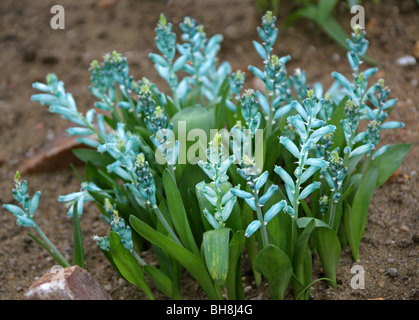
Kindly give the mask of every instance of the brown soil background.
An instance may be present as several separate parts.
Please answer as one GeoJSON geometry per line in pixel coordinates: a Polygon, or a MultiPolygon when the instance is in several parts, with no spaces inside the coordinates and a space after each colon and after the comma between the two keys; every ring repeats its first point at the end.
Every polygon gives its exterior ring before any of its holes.
{"type": "MultiPolygon", "coordinates": [[[[154,44],[154,28],[161,11],[176,25],[186,15],[191,15],[205,25],[206,34],[222,33],[224,37],[220,58],[229,61],[234,69],[245,68],[249,64],[262,65],[250,41],[258,39],[256,30],[260,17],[251,0],[194,1],[122,0],[108,6],[103,6],[107,1],[92,0],[76,1],[29,1],[1,0],[0,8],[0,203],[12,203],[12,178],[20,163],[48,143],[61,136],[70,124],[58,116],[49,113],[46,108],[29,99],[35,92],[30,85],[36,81],[44,82],[46,74],[53,71],[66,85],[66,89],[74,95],[80,109],[85,111],[95,102],[88,89],[89,81],[88,69],[90,62],[115,49],[127,57],[135,80],[145,76],[165,88],[147,55],[156,50],[154,44]],[[51,30],[50,25],[50,8],[57,3],[63,5],[66,13],[66,30],[51,30]]],[[[379,5],[366,1],[367,36],[371,43],[369,52],[380,64],[379,77],[383,77],[399,102],[390,119],[402,121],[407,125],[404,129],[385,132],[382,139],[386,143],[414,143],[401,168],[401,176],[377,190],[371,203],[367,227],[361,246],[361,260],[356,262],[365,268],[365,289],[353,291],[350,286],[352,259],[349,250],[344,248],[338,270],[339,288],[331,289],[324,283],[317,283],[312,288],[313,299],[419,299],[418,272],[418,204],[419,176],[417,172],[419,120],[418,113],[419,93],[418,89],[419,65],[402,68],[396,65],[395,59],[411,53],[415,42],[419,40],[419,12],[413,0],[397,1],[382,0],[379,5]],[[397,268],[397,275],[391,278],[386,271],[390,268],[397,268]]],[[[26,235],[28,230],[15,226],[15,217],[0,208],[0,299],[20,299],[32,282],[56,263],[26,235]]],[[[350,77],[350,70],[343,50],[312,23],[301,20],[288,30],[281,26],[275,50],[279,56],[291,54],[293,59],[287,66],[291,74],[298,67],[306,70],[309,84],[320,80],[327,88],[332,82],[330,74],[334,69],[350,77]]],[[[37,222],[54,243],[70,260],[72,251],[72,224],[63,205],[57,202],[57,196],[78,190],[80,186],[71,169],[61,171],[26,175],[31,194],[40,189],[42,193],[37,222]]],[[[134,287],[121,280],[90,238],[92,234],[106,235],[109,230],[94,206],[88,206],[82,219],[87,268],[98,282],[107,289],[114,299],[145,299],[144,295],[134,287]]],[[[269,292],[265,283],[256,289],[249,269],[244,266],[247,299],[269,299],[269,292]]],[[[182,291],[185,299],[201,299],[205,297],[195,282],[185,273],[183,277],[182,291]]],[[[351,16],[347,9],[339,5],[335,15],[348,32],[351,16]]],[[[284,2],[279,21],[282,23],[293,6],[284,2]]],[[[316,258],[313,279],[322,275],[316,258]]],[[[154,261],[150,251],[143,254],[145,261],[154,261]]],[[[162,294],[156,293],[156,298],[165,299],[162,294]]]]}

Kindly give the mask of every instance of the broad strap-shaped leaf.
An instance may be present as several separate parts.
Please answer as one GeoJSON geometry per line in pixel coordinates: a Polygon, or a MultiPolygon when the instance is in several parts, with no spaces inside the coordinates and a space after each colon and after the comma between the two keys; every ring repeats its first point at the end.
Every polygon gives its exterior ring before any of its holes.
{"type": "Polygon", "coordinates": [[[336,126],[336,130],[334,133],[333,144],[331,148],[331,150],[336,149],[334,148],[339,147],[341,151],[342,150],[344,149],[345,137],[343,129],[341,125],[340,124],[340,120],[345,118],[346,117],[345,110],[345,105],[348,98],[345,96],[334,109],[333,114],[329,123],[336,126]]]}
{"type": "Polygon", "coordinates": [[[244,293],[243,288],[240,271],[240,265],[241,255],[245,244],[246,238],[243,231],[241,229],[235,233],[230,242],[229,247],[229,268],[226,283],[227,292],[230,300],[244,299],[244,293]]]}
{"type": "Polygon", "coordinates": [[[90,149],[86,149],[80,148],[82,149],[73,149],[72,151],[75,156],[79,159],[84,162],[90,161],[92,163],[97,166],[104,167],[105,167],[115,161],[108,153],[101,153],[95,150],[90,149]]]}
{"type": "Polygon", "coordinates": [[[323,221],[312,217],[304,217],[297,219],[297,221],[296,221],[299,228],[306,228],[309,223],[313,221],[315,222],[315,227],[329,227],[329,225],[323,221]]]}
{"type": "Polygon", "coordinates": [[[341,251],[341,247],[338,236],[336,234],[331,228],[327,227],[318,227],[312,232],[316,239],[316,243],[317,251],[319,255],[322,265],[324,273],[326,277],[334,281],[328,283],[334,287],[337,287],[336,280],[336,271],[337,267],[340,257],[341,251]]]}
{"type": "Polygon", "coordinates": [[[178,300],[182,299],[178,291],[179,290],[174,290],[173,281],[164,273],[162,271],[151,265],[145,265],[144,270],[149,277],[154,283],[158,289],[168,296],[171,299],[178,300]]]}
{"type": "Polygon", "coordinates": [[[225,285],[229,268],[229,237],[230,229],[223,228],[205,232],[203,238],[203,249],[207,267],[212,278],[216,284],[223,288],[225,285]]]}
{"type": "MultiPolygon", "coordinates": [[[[305,261],[305,257],[308,246],[308,241],[312,232],[316,226],[314,219],[308,223],[301,234],[298,238],[294,246],[293,259],[292,261],[293,265],[294,274],[299,281],[304,284],[306,283],[307,275],[307,271],[304,265],[305,261]]],[[[310,272],[311,275],[311,269],[310,272]]]]}
{"type": "Polygon", "coordinates": [[[130,223],[134,230],[147,240],[169,253],[175,259],[186,268],[189,272],[199,283],[204,291],[208,296],[209,299],[222,299],[221,293],[214,285],[205,265],[201,259],[200,254],[196,255],[187,249],[179,245],[170,239],[155,230],[134,216],[131,215],[130,219],[130,223]]]}
{"type": "Polygon", "coordinates": [[[121,274],[126,280],[142,290],[147,296],[150,300],[154,300],[154,297],[148,285],[142,269],[136,259],[132,256],[130,252],[124,248],[121,242],[121,237],[116,233],[111,231],[109,236],[110,242],[110,250],[113,261],[121,274]]]}
{"type": "Polygon", "coordinates": [[[199,250],[195,242],[185,210],[183,205],[182,198],[179,191],[175,181],[169,171],[166,168],[163,173],[163,182],[166,194],[168,208],[171,215],[172,221],[179,236],[184,246],[192,252],[199,255],[199,250]]]}
{"type": "Polygon", "coordinates": [[[84,247],[82,234],[80,224],[80,218],[78,213],[74,211],[72,219],[73,225],[73,242],[74,246],[73,253],[73,263],[74,265],[78,265],[82,268],[86,268],[84,266],[84,247]]]}
{"type": "Polygon", "coordinates": [[[367,220],[370,201],[376,188],[379,171],[379,167],[372,167],[362,178],[353,200],[351,210],[345,210],[345,225],[349,243],[351,248],[354,259],[358,261],[359,255],[359,248],[362,236],[364,232],[367,220]]]}
{"type": "Polygon", "coordinates": [[[372,161],[371,166],[379,166],[379,176],[377,182],[377,187],[383,185],[390,177],[400,166],[402,163],[404,158],[411,148],[413,144],[398,144],[394,145],[391,145],[389,149],[383,154],[377,158],[372,161]]]}
{"type": "Polygon", "coordinates": [[[274,245],[270,244],[267,247],[260,251],[256,258],[255,267],[267,280],[269,284],[271,296],[271,299],[280,300],[284,300],[284,294],[288,287],[293,273],[293,269],[290,261],[286,253],[274,245]]]}

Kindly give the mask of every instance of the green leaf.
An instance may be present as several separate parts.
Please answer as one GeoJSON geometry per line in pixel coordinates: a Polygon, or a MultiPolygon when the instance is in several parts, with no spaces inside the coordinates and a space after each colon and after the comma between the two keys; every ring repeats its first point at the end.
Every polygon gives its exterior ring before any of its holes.
{"type": "Polygon", "coordinates": [[[91,149],[73,149],[72,151],[77,158],[84,162],[90,161],[92,163],[96,166],[106,167],[106,166],[115,161],[108,153],[101,153],[95,150],[91,149]]]}
{"type": "Polygon", "coordinates": [[[355,170],[360,162],[364,157],[364,155],[358,155],[360,156],[355,156],[350,158],[348,162],[347,168],[348,168],[347,176],[351,176],[352,174],[355,170]]]}
{"type": "Polygon", "coordinates": [[[178,138],[180,133],[179,128],[180,121],[186,121],[186,134],[192,129],[200,129],[204,131],[207,135],[209,137],[210,130],[213,120],[209,113],[207,109],[202,106],[198,105],[194,105],[181,110],[174,115],[171,120],[174,126],[173,130],[178,138]]]}
{"type": "Polygon", "coordinates": [[[154,283],[158,289],[168,296],[171,299],[179,300],[182,298],[181,297],[177,290],[174,290],[174,288],[172,280],[164,273],[160,270],[153,266],[149,265],[145,265],[144,270],[149,277],[154,283]]]}
{"type": "Polygon", "coordinates": [[[166,194],[167,200],[167,204],[169,211],[171,215],[172,221],[179,236],[184,246],[195,254],[199,255],[199,250],[195,242],[186,213],[185,211],[180,193],[175,181],[169,171],[166,168],[163,173],[163,183],[166,194]]]}
{"type": "Polygon", "coordinates": [[[139,264],[136,259],[132,256],[130,252],[125,249],[122,244],[120,236],[116,233],[111,231],[109,236],[110,240],[110,250],[112,258],[119,271],[125,279],[129,282],[142,290],[147,296],[150,300],[154,300],[154,297],[147,283],[146,279],[142,270],[139,264]]]}
{"type": "Polygon", "coordinates": [[[349,243],[352,250],[352,253],[355,260],[359,260],[359,248],[362,236],[364,232],[367,220],[370,201],[376,188],[379,171],[377,167],[373,167],[364,176],[361,181],[358,189],[355,194],[352,206],[349,210],[345,210],[345,225],[349,243]]]}
{"type": "Polygon", "coordinates": [[[165,108],[168,113],[169,118],[172,118],[180,109],[180,107],[176,105],[176,104],[170,96],[166,95],[166,99],[167,103],[165,107],[165,108]]]}
{"type": "Polygon", "coordinates": [[[317,22],[320,24],[322,24],[328,16],[330,16],[332,12],[331,12],[334,8],[336,5],[338,0],[320,0],[318,6],[318,8],[317,13],[318,11],[317,22]]]}
{"type": "MultiPolygon", "coordinates": [[[[257,250],[257,246],[256,235],[259,233],[254,233],[251,237],[247,238],[246,236],[246,241],[245,246],[247,254],[248,254],[249,260],[252,266],[252,270],[254,274],[255,281],[257,286],[261,285],[262,279],[261,275],[255,268],[255,263],[257,254],[258,254],[257,250]]],[[[254,216],[253,211],[248,205],[244,203],[241,208],[243,225],[247,226],[254,220],[254,216]]]]}
{"type": "Polygon", "coordinates": [[[313,221],[315,222],[315,227],[324,227],[329,228],[329,225],[326,223],[318,219],[310,217],[303,217],[298,219],[297,220],[297,224],[299,228],[306,228],[309,223],[313,221]]]}
{"type": "Polygon", "coordinates": [[[215,110],[215,128],[219,130],[223,128],[227,117],[228,108],[226,106],[226,100],[228,97],[229,92],[230,94],[230,87],[228,82],[228,78],[227,76],[223,83],[220,90],[219,97],[221,94],[221,101],[216,105],[215,110]]]}
{"type": "MultiPolygon", "coordinates": [[[[73,212],[72,223],[73,221],[73,242],[74,246],[73,253],[73,263],[74,265],[78,265],[82,268],[84,269],[84,250],[83,239],[80,224],[80,218],[78,213],[77,212],[73,212]]],[[[77,203],[73,205],[77,208],[77,203]]]]}
{"type": "Polygon", "coordinates": [[[377,187],[382,186],[401,165],[404,158],[411,148],[413,144],[397,144],[395,145],[391,145],[389,149],[382,155],[372,161],[371,166],[379,166],[379,175],[377,183],[377,187]]]}
{"type": "Polygon", "coordinates": [[[241,255],[245,244],[246,238],[244,235],[244,231],[240,230],[235,233],[230,242],[229,249],[229,262],[228,264],[229,268],[226,283],[227,292],[230,300],[244,299],[244,293],[243,288],[240,271],[240,265],[241,255]]]}
{"type": "Polygon", "coordinates": [[[338,236],[336,234],[332,229],[324,227],[325,228],[316,228],[313,233],[316,239],[316,243],[317,251],[319,255],[322,265],[324,274],[328,278],[332,279],[334,281],[329,281],[329,284],[335,287],[337,286],[336,281],[336,271],[337,267],[340,257],[341,251],[341,247],[338,236]]]}
{"type": "Polygon", "coordinates": [[[317,8],[315,6],[311,5],[307,5],[307,6],[301,8],[293,11],[289,15],[285,21],[285,26],[289,26],[295,22],[297,20],[302,17],[303,17],[316,21],[317,12],[317,8]]]}
{"type": "Polygon", "coordinates": [[[291,263],[286,253],[274,245],[270,244],[267,247],[260,251],[256,258],[255,267],[267,280],[269,284],[271,299],[280,300],[284,300],[284,294],[289,285],[293,270],[291,263]]]}
{"type": "Polygon", "coordinates": [[[331,148],[331,150],[335,149],[335,148],[339,147],[342,152],[344,148],[344,144],[346,143],[345,138],[344,132],[342,126],[340,125],[340,121],[346,117],[345,110],[345,105],[348,98],[345,96],[339,103],[334,110],[332,117],[331,116],[330,124],[336,126],[336,129],[334,133],[333,144],[331,148]]]}
{"type": "MultiPolygon", "coordinates": [[[[304,265],[305,261],[305,257],[308,246],[308,241],[312,232],[315,227],[315,222],[313,218],[313,220],[308,223],[305,228],[301,234],[298,238],[295,244],[293,256],[293,268],[295,276],[302,284],[306,284],[307,276],[307,271],[304,265]]],[[[309,271],[311,275],[311,270],[309,270],[309,271]]]]}
{"type": "MultiPolygon", "coordinates": [[[[286,252],[287,242],[287,230],[291,225],[291,217],[282,211],[274,217],[267,225],[267,230],[268,234],[269,242],[273,244],[282,250],[286,252]]],[[[268,201],[264,204],[263,209],[264,214],[275,204],[282,200],[287,200],[287,198],[279,188],[268,201]]],[[[268,180],[264,188],[265,193],[272,184],[271,181],[268,180]]]]}
{"type": "Polygon", "coordinates": [[[213,230],[205,232],[203,238],[203,247],[207,268],[214,282],[222,288],[224,287],[226,281],[229,268],[228,261],[229,263],[229,237],[230,229],[226,228],[220,228],[222,229],[213,230]]]}
{"type": "Polygon", "coordinates": [[[192,276],[196,279],[210,299],[222,299],[221,293],[215,286],[203,262],[200,257],[200,253],[198,251],[198,255],[179,245],[170,239],[155,230],[134,216],[131,216],[129,220],[134,230],[147,240],[166,251],[189,271],[192,276]]]}

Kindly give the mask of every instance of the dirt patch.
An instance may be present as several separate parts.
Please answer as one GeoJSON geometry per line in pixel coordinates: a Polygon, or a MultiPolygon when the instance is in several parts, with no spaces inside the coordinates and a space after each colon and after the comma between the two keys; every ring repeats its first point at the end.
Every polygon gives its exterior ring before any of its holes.
{"type": "MultiPolygon", "coordinates": [[[[61,135],[69,123],[57,116],[49,113],[46,108],[30,100],[33,90],[30,85],[36,81],[44,81],[47,73],[53,72],[66,83],[67,90],[73,93],[80,109],[84,112],[95,102],[88,89],[89,81],[88,68],[91,60],[101,58],[105,53],[116,49],[127,57],[136,80],[145,75],[164,89],[165,85],[156,72],[147,56],[150,51],[154,50],[154,28],[161,11],[176,24],[185,15],[191,15],[204,24],[207,34],[222,33],[224,37],[220,59],[230,61],[234,69],[244,68],[249,64],[262,65],[250,42],[257,38],[256,28],[260,18],[251,0],[195,1],[148,1],[128,0],[105,6],[98,6],[98,0],[72,1],[25,1],[3,0],[0,7],[0,112],[0,203],[12,202],[11,189],[13,175],[21,161],[29,157],[48,142],[61,135]],[[50,26],[50,7],[56,4],[62,4],[66,11],[66,30],[52,30],[50,26]]],[[[383,1],[378,5],[367,3],[365,8],[368,25],[368,38],[371,43],[369,52],[380,64],[379,77],[383,77],[399,103],[391,115],[392,120],[404,121],[406,129],[384,132],[384,143],[406,142],[415,144],[403,163],[400,178],[378,189],[371,203],[367,227],[361,246],[361,261],[355,262],[365,268],[365,290],[353,290],[350,285],[352,260],[349,250],[343,250],[337,276],[341,284],[338,289],[331,289],[324,283],[316,283],[312,289],[313,299],[362,299],[373,298],[396,299],[418,299],[418,203],[419,177],[417,172],[419,120],[417,107],[419,102],[419,66],[400,67],[395,64],[396,59],[412,52],[415,42],[419,40],[419,11],[414,5],[414,1],[383,1]]],[[[27,230],[16,226],[14,216],[1,210],[0,219],[0,299],[19,299],[35,279],[56,263],[26,235],[27,230]]],[[[349,76],[350,69],[346,61],[345,52],[310,22],[302,21],[287,29],[281,26],[275,52],[279,55],[291,54],[293,59],[288,65],[289,73],[298,67],[306,70],[309,84],[320,80],[326,87],[333,81],[330,75],[333,69],[349,76]]],[[[42,189],[38,223],[67,257],[71,257],[72,225],[63,206],[56,201],[57,196],[79,190],[80,184],[69,168],[59,172],[27,175],[31,194],[42,189]]],[[[114,299],[146,299],[139,290],[119,279],[116,273],[90,238],[92,234],[107,234],[108,229],[94,206],[88,206],[82,219],[87,268],[98,282],[107,289],[114,299]]],[[[243,264],[243,274],[247,287],[246,294],[249,299],[268,299],[269,293],[265,284],[255,289],[250,270],[243,264]]],[[[182,293],[185,299],[206,298],[197,284],[185,273],[182,279],[182,293]]],[[[339,20],[348,30],[351,17],[346,9],[338,8],[339,20]]],[[[280,22],[291,9],[287,3],[280,14],[280,22]]],[[[321,276],[319,261],[315,259],[315,278],[321,276]]],[[[144,252],[144,259],[151,262],[154,258],[150,252],[144,252]]],[[[156,298],[165,299],[162,294],[156,293],[156,298]]]]}

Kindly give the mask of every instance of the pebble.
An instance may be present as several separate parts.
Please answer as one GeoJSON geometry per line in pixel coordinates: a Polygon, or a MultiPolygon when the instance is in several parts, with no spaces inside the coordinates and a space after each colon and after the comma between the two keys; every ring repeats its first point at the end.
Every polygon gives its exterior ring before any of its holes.
{"type": "Polygon", "coordinates": [[[402,225],[400,228],[400,230],[405,232],[409,232],[410,230],[406,225],[402,225]]]}
{"type": "Polygon", "coordinates": [[[246,286],[244,289],[244,293],[248,293],[252,288],[251,286],[246,286]]]}
{"type": "Polygon", "coordinates": [[[402,57],[397,59],[396,62],[397,65],[402,67],[413,66],[411,65],[416,65],[416,61],[415,57],[408,55],[406,55],[402,57]]]}
{"type": "Polygon", "coordinates": [[[398,271],[396,268],[390,268],[387,270],[387,274],[391,277],[393,278],[397,277],[398,271]]]}
{"type": "Polygon", "coordinates": [[[332,58],[331,56],[331,61],[335,63],[339,62],[341,59],[340,55],[337,53],[333,53],[332,58]]]}
{"type": "Polygon", "coordinates": [[[389,258],[388,261],[390,263],[394,263],[395,260],[393,258],[389,258]]]}
{"type": "Polygon", "coordinates": [[[109,285],[105,285],[103,288],[108,291],[111,291],[112,289],[112,285],[108,284],[109,285]]]}

